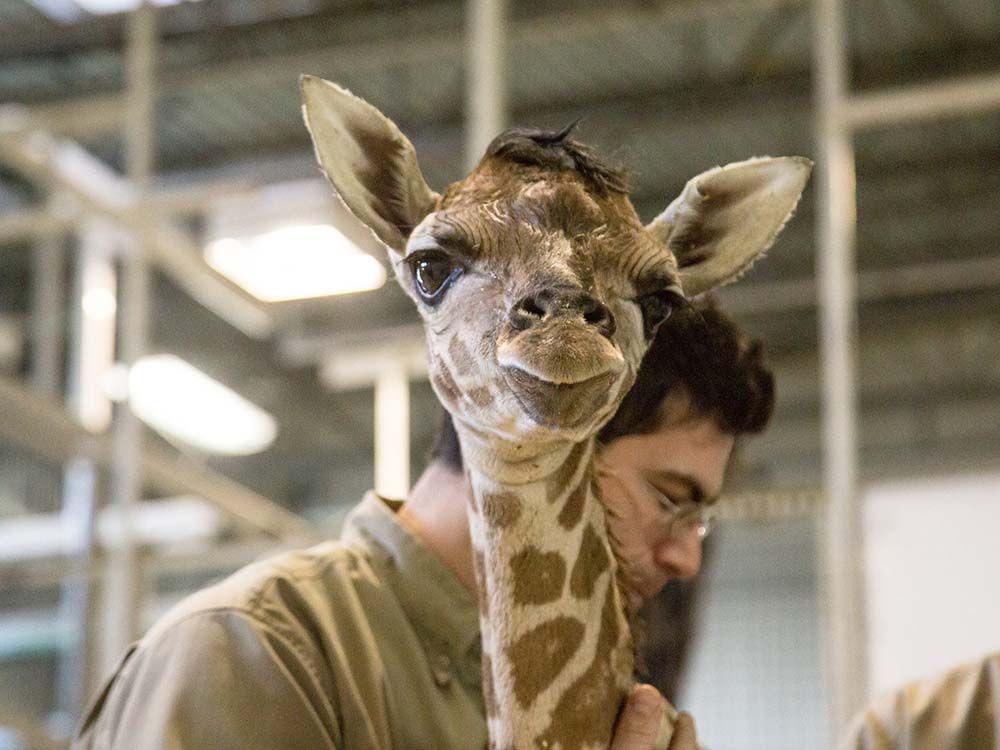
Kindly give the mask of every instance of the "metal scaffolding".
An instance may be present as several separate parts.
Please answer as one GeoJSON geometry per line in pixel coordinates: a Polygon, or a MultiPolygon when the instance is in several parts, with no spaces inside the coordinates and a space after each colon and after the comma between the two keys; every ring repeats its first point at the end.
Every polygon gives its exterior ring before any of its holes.
{"type": "MultiPolygon", "coordinates": [[[[850,40],[847,33],[847,10],[845,0],[813,0],[814,82],[818,192],[817,276],[822,374],[824,477],[826,500],[823,534],[823,581],[826,593],[826,641],[830,682],[831,724],[834,736],[868,700],[868,665],[864,582],[863,578],[864,542],[858,463],[857,326],[858,281],[855,257],[857,191],[853,139],[859,129],[888,126],[909,121],[963,115],[1000,108],[1000,75],[984,75],[852,95],[849,89],[850,40]]],[[[920,284],[907,286],[905,278],[891,282],[902,291],[920,291],[920,284]]],[[[990,259],[971,266],[996,266],[990,259]]],[[[947,281],[936,277],[933,284],[947,286],[947,281]]]]}
{"type": "Polygon", "coordinates": [[[5,216],[0,224],[1,239],[31,238],[36,242],[33,263],[31,389],[0,378],[0,436],[40,457],[64,465],[60,528],[63,538],[58,558],[41,561],[57,569],[61,591],[58,617],[73,638],[63,645],[57,676],[56,705],[48,730],[55,742],[66,738],[101,678],[111,670],[128,644],[141,633],[147,555],[134,538],[132,520],[146,487],[173,495],[195,495],[224,510],[244,533],[264,533],[285,542],[304,543],[319,538],[311,524],[274,503],[170,450],[143,444],[143,428],[125,400],[112,405],[104,381],[116,360],[127,368],[145,353],[149,312],[150,262],[156,263],[195,298],[251,336],[266,336],[274,326],[267,308],[209,271],[190,240],[164,218],[162,210],[187,206],[194,196],[153,195],[154,72],[157,40],[155,6],[144,2],[129,16],[127,40],[126,177],[119,176],[81,148],[33,129],[40,119],[15,107],[0,109],[0,158],[50,190],[45,208],[5,216]],[[64,243],[67,232],[78,231],[73,288],[65,318],[69,319],[65,408],[61,403],[62,378],[59,361],[64,315],[64,243]],[[116,522],[113,536],[99,544],[94,526],[103,496],[116,522]]]}

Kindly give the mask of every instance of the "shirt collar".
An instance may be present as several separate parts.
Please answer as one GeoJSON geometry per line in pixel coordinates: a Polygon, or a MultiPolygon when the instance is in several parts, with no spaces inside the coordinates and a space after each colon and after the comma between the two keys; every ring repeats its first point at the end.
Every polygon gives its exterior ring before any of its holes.
{"type": "Polygon", "coordinates": [[[459,664],[472,680],[479,681],[480,640],[478,610],[474,597],[452,572],[400,521],[396,514],[402,503],[385,499],[369,491],[345,521],[342,539],[346,542],[360,542],[384,563],[383,575],[431,657],[445,655],[459,664]]]}

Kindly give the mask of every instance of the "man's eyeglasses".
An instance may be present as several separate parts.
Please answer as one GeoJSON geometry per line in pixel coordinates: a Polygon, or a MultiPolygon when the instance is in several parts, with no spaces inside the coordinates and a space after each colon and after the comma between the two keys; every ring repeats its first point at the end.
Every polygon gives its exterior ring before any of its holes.
{"type": "Polygon", "coordinates": [[[650,483],[644,480],[645,485],[648,491],[672,517],[670,532],[675,539],[683,538],[693,531],[697,533],[699,539],[703,539],[709,535],[715,526],[715,514],[712,507],[693,502],[681,504],[676,503],[650,483]]]}

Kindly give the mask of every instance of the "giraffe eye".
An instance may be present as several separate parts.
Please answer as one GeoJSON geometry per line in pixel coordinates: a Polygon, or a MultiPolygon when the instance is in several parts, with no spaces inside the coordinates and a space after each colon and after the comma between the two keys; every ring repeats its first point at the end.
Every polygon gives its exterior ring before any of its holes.
{"type": "Polygon", "coordinates": [[[662,290],[639,297],[636,301],[642,312],[644,324],[644,329],[647,339],[652,339],[659,327],[669,318],[673,311],[683,304],[684,298],[676,292],[671,290],[662,290]]]}
{"type": "Polygon", "coordinates": [[[414,277],[416,290],[423,301],[429,305],[436,306],[443,298],[447,290],[456,279],[464,272],[464,268],[445,253],[438,251],[416,253],[411,261],[411,267],[414,277]]]}

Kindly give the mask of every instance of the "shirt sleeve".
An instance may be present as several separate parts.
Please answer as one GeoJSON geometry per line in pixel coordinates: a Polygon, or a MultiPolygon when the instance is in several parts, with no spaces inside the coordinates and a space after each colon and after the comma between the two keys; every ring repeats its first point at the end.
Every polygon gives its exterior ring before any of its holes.
{"type": "Polygon", "coordinates": [[[309,648],[288,634],[281,634],[240,610],[222,609],[198,612],[172,624],[130,653],[88,712],[71,747],[75,750],[337,750],[340,733],[335,708],[330,702],[309,648]]]}

